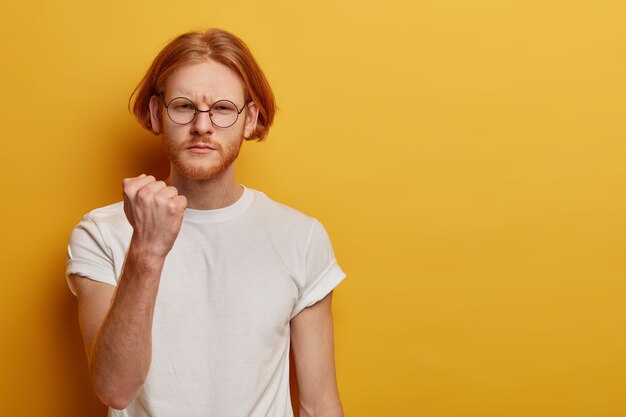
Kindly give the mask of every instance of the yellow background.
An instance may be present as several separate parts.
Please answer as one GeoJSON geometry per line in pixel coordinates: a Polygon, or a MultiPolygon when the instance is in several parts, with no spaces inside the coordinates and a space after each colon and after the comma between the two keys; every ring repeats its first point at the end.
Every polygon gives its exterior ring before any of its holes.
{"type": "Polygon", "coordinates": [[[621,0],[575,1],[502,0],[278,1],[46,1],[1,2],[0,168],[2,281],[0,306],[1,412],[2,416],[105,416],[89,388],[74,302],[63,280],[68,233],[86,211],[121,199],[121,178],[146,172],[165,176],[158,140],[140,128],[126,110],[128,96],[159,49],[179,32],[215,26],[231,30],[248,42],[274,87],[280,109],[266,144],[247,143],[238,164],[238,180],[322,220],[330,233],[338,259],[350,277],[335,292],[337,364],[340,391],[347,416],[494,417],[603,417],[626,416],[626,262],[626,144],[626,4],[621,0]]]}

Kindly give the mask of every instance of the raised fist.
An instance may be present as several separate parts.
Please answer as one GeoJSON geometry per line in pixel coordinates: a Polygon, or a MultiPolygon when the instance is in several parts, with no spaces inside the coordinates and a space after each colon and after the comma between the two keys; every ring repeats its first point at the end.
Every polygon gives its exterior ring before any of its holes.
{"type": "Polygon", "coordinates": [[[124,209],[126,216],[133,228],[133,242],[141,252],[146,254],[165,257],[172,247],[180,230],[187,201],[185,196],[179,195],[175,187],[166,185],[164,181],[158,181],[151,175],[143,175],[133,178],[127,178],[123,180],[124,209]]]}

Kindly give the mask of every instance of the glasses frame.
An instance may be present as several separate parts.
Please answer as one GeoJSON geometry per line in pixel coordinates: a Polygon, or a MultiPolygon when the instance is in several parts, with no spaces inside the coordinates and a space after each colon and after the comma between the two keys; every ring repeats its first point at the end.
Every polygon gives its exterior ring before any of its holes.
{"type": "Polygon", "coordinates": [[[169,119],[174,123],[180,125],[186,125],[194,122],[198,113],[208,113],[210,119],[212,124],[217,127],[222,128],[228,128],[234,125],[238,120],[239,115],[242,113],[246,106],[250,102],[246,102],[241,109],[233,102],[229,100],[225,99],[221,99],[216,101],[206,110],[202,110],[198,109],[194,102],[190,99],[186,97],[181,96],[175,97],[170,100],[166,103],[165,97],[161,93],[160,97],[162,101],[169,119]],[[227,102],[233,105],[237,111],[237,115],[233,123],[227,126],[220,126],[214,122],[212,116],[211,111],[216,104],[221,102],[227,102]],[[192,118],[189,122],[183,123],[176,122],[172,117],[169,112],[169,106],[175,99],[184,99],[190,102],[194,109],[194,114],[192,118]]]}

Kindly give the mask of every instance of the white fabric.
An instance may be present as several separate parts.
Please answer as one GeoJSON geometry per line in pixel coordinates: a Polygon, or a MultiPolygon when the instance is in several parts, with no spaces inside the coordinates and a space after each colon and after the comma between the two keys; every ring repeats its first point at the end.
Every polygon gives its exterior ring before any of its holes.
{"type": "MultiPolygon", "coordinates": [[[[208,417],[292,417],[289,389],[289,366],[290,320],[306,307],[320,300],[346,276],[336,262],[328,236],[319,221],[269,199],[264,193],[245,188],[242,197],[234,204],[223,209],[204,211],[187,209],[179,236],[166,260],[161,279],[154,315],[152,364],[141,394],[129,407],[121,411],[110,409],[109,415],[117,417],[208,417]]],[[[68,249],[67,274],[76,274],[113,285],[119,280],[132,231],[121,202],[92,211],[86,215],[72,233],[68,249]]]]}

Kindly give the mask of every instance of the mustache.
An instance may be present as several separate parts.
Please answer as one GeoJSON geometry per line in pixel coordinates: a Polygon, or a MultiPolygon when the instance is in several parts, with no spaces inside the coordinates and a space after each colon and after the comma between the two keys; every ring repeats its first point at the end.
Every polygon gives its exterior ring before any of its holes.
{"type": "Polygon", "coordinates": [[[194,139],[185,141],[173,147],[177,150],[184,150],[193,146],[202,145],[210,147],[212,149],[217,150],[221,148],[219,144],[211,140],[205,139],[194,139]]]}

